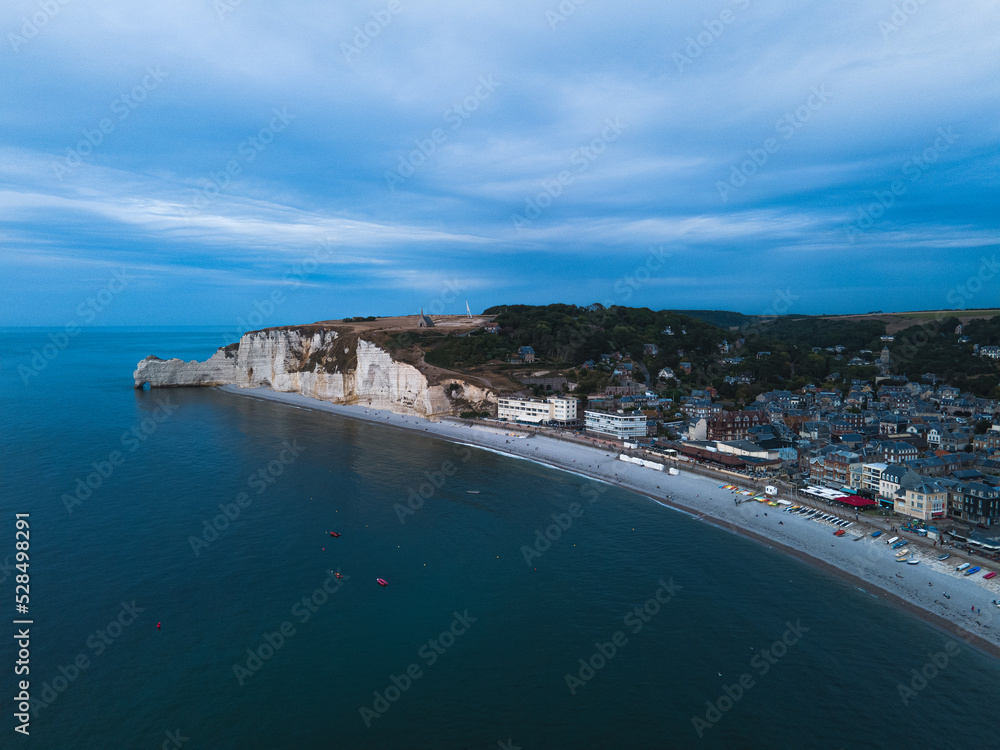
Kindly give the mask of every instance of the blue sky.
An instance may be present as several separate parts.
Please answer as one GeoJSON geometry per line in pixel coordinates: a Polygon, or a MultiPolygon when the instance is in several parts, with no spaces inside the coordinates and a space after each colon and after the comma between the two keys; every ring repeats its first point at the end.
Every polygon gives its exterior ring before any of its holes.
{"type": "Polygon", "coordinates": [[[687,3],[532,0],[323,2],[14,0],[0,10],[0,244],[0,325],[276,325],[345,316],[465,311],[503,303],[596,302],[668,308],[719,308],[752,313],[822,313],[999,306],[1000,72],[998,2],[933,0],[770,3],[747,0],[687,3]]]}

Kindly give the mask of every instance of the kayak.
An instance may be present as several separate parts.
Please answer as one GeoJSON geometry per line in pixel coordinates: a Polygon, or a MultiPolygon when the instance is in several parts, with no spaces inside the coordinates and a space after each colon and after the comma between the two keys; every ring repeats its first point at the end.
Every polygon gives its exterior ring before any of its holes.
{"type": "Polygon", "coordinates": [[[378,584],[384,587],[388,585],[387,581],[381,578],[376,578],[378,584]]]}

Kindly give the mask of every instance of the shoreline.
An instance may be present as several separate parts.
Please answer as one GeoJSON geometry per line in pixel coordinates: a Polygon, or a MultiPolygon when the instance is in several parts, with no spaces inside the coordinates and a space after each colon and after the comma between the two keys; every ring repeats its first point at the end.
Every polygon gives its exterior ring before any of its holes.
{"type": "MultiPolygon", "coordinates": [[[[886,527],[863,520],[848,528],[845,537],[833,537],[834,526],[746,499],[736,505],[732,491],[719,488],[724,484],[750,485],[727,475],[712,477],[689,471],[680,463],[680,475],[673,475],[619,461],[617,451],[536,434],[513,432],[502,427],[469,423],[449,417],[434,421],[415,415],[403,415],[362,406],[336,404],[295,393],[279,393],[263,387],[247,389],[223,385],[216,390],[243,397],[256,398],[419,433],[534,463],[626,489],[661,505],[772,548],[815,567],[924,620],[947,635],[1000,660],[1000,609],[990,603],[992,599],[1000,599],[1000,583],[962,576],[953,569],[961,556],[943,563],[917,543],[908,546],[913,557],[921,560],[920,566],[900,565],[882,539],[872,539],[871,531],[886,527]],[[949,598],[941,602],[941,592],[951,591],[949,598]]],[[[808,504],[850,521],[847,509],[823,508],[818,500],[808,504]]]]}

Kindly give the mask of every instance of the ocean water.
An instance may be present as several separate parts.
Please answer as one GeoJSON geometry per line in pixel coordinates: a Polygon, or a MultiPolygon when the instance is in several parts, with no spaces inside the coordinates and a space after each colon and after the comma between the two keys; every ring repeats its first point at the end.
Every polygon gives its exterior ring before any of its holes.
{"type": "Polygon", "coordinates": [[[51,359],[31,358],[50,342],[44,329],[15,329],[0,333],[1,588],[5,602],[0,660],[5,711],[0,747],[19,747],[14,728],[14,513],[30,513],[31,745],[37,748],[746,748],[996,747],[993,717],[999,662],[852,586],[787,556],[621,490],[533,464],[403,431],[205,389],[135,391],[130,372],[146,354],[204,359],[222,342],[222,330],[94,329],[80,333],[51,359]]]}

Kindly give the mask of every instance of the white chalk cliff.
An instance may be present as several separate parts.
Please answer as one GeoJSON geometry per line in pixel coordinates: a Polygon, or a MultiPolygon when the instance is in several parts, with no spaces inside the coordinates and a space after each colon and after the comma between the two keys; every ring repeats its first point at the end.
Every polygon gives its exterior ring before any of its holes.
{"type": "Polygon", "coordinates": [[[457,377],[441,379],[433,385],[417,367],[393,359],[389,353],[375,344],[352,335],[344,337],[331,328],[304,326],[256,331],[245,334],[238,343],[221,348],[205,362],[147,357],[140,362],[133,374],[136,387],[166,387],[234,385],[247,388],[265,386],[279,392],[294,392],[317,399],[346,404],[358,404],[391,411],[428,417],[447,415],[495,401],[494,393],[457,377]]]}

